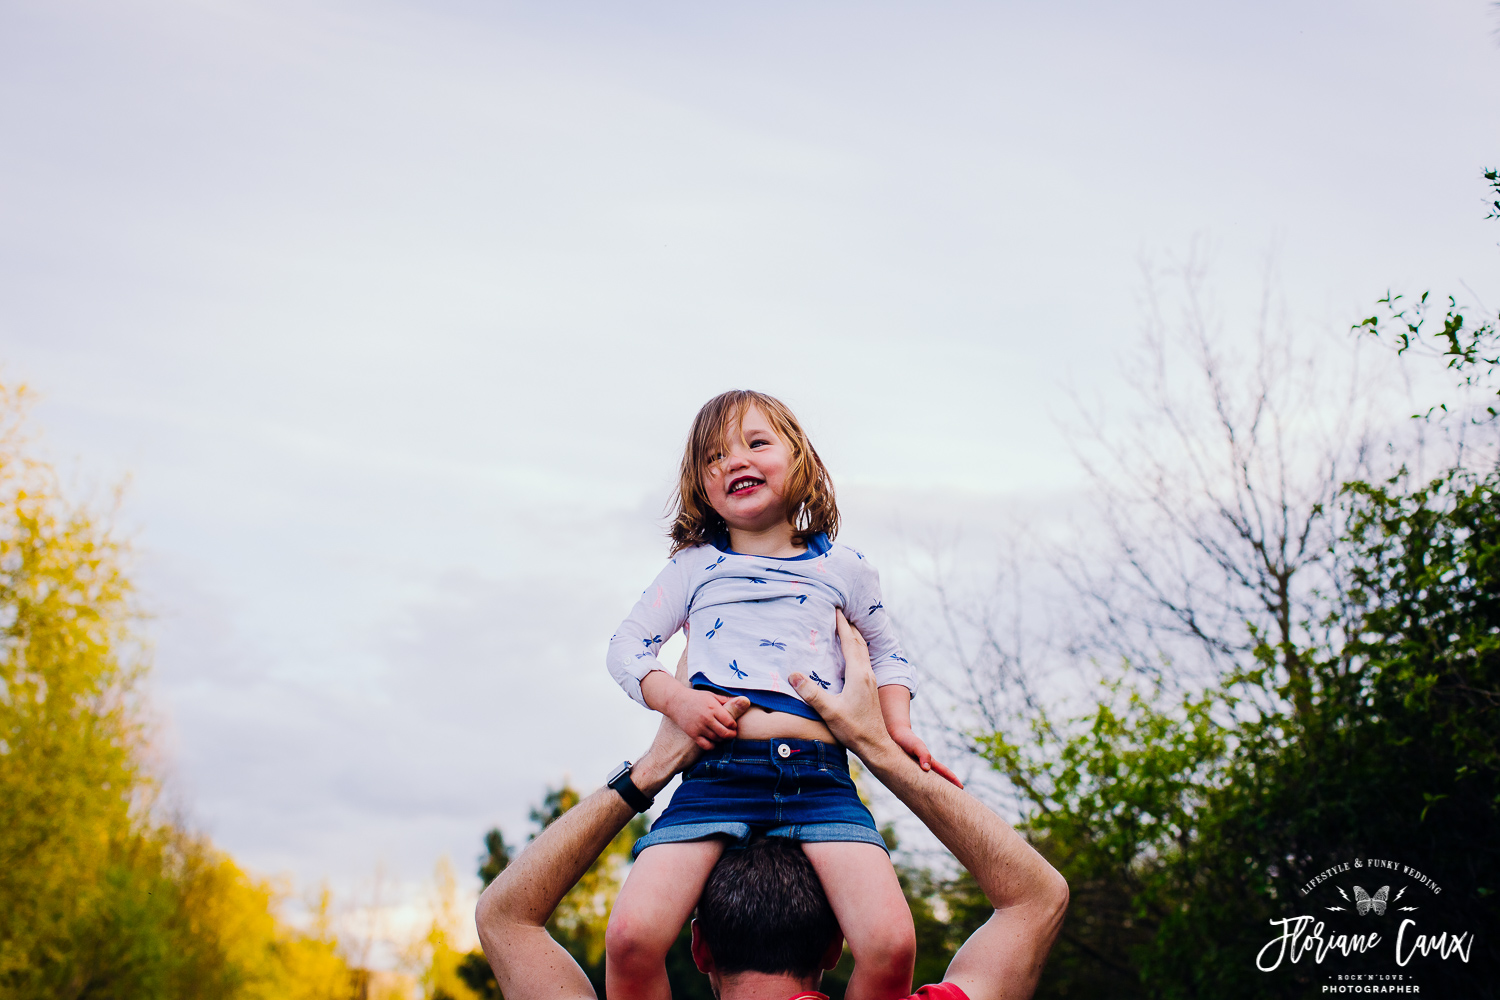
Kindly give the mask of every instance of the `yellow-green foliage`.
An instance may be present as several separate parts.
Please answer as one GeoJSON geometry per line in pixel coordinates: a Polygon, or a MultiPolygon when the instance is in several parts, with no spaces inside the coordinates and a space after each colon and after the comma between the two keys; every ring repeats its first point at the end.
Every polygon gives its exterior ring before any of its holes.
{"type": "Polygon", "coordinates": [[[148,809],[152,786],[142,764],[145,747],[135,686],[145,666],[132,629],[136,623],[125,548],[89,509],[65,501],[48,466],[28,458],[22,428],[25,392],[0,386],[0,999],[96,997],[205,998],[329,998],[350,996],[352,979],[326,926],[326,897],[312,933],[295,932],[276,918],[277,895],[203,840],[151,820],[148,809]]]}
{"type": "Polygon", "coordinates": [[[479,1000],[478,996],[461,978],[459,968],[467,953],[454,948],[454,941],[467,914],[462,912],[457,899],[457,886],[450,862],[445,857],[439,861],[435,871],[435,897],[433,901],[433,919],[426,935],[414,945],[413,953],[408,958],[409,963],[419,970],[418,980],[423,996],[429,1000],[479,1000]]]}

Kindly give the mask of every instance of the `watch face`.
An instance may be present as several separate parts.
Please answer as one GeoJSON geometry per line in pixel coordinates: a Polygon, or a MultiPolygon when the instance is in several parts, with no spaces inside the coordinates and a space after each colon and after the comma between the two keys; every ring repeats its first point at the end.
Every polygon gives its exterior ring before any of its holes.
{"type": "Polygon", "coordinates": [[[622,775],[628,772],[632,767],[631,762],[627,761],[622,763],[612,771],[606,780],[606,785],[612,785],[622,775]]]}

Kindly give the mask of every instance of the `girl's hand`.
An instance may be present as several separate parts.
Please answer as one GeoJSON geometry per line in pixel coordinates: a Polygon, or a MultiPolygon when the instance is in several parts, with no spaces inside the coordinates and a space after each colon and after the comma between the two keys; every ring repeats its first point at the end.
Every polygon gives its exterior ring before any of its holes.
{"type": "Polygon", "coordinates": [[[712,750],[717,741],[735,737],[737,733],[736,715],[724,706],[732,699],[706,691],[695,690],[682,685],[662,711],[703,750],[712,750]]]}
{"type": "Polygon", "coordinates": [[[961,789],[964,787],[962,781],[947,767],[932,757],[925,744],[909,726],[905,727],[897,726],[889,730],[893,740],[926,771],[933,771],[961,789]]]}

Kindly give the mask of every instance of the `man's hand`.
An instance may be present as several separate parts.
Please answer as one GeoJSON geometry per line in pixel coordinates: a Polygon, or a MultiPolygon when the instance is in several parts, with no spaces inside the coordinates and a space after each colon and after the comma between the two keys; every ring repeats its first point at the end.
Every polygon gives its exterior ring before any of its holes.
{"type": "Polygon", "coordinates": [[[730,698],[705,691],[694,690],[681,681],[661,671],[653,670],[642,681],[642,693],[647,705],[659,711],[674,723],[703,750],[712,749],[717,741],[732,738],[737,735],[737,713],[731,712],[725,707],[730,698]]]}
{"type": "Polygon", "coordinates": [[[910,726],[892,726],[889,730],[893,740],[926,771],[934,771],[961,789],[964,787],[963,782],[945,765],[933,758],[925,743],[917,736],[910,726]]]}
{"type": "MultiPolygon", "coordinates": [[[[713,743],[704,748],[699,741],[689,736],[669,717],[664,717],[650,748],[635,764],[633,770],[637,785],[645,792],[651,784],[661,788],[676,774],[687,769],[698,759],[704,749],[712,749],[713,743]]],[[[751,706],[749,700],[743,696],[724,700],[722,708],[733,723],[751,706]]],[[[647,793],[654,795],[655,790],[647,793]]]]}
{"type": "Polygon", "coordinates": [[[793,673],[786,679],[808,705],[818,713],[837,739],[869,764],[871,754],[896,749],[884,720],[876,682],[870,662],[867,644],[861,634],[851,626],[841,611],[837,613],[837,629],[845,660],[845,679],[843,691],[837,696],[828,693],[799,672],[793,673]]]}
{"type": "Polygon", "coordinates": [[[1022,1000],[1033,996],[1047,954],[1061,927],[1068,902],[1067,882],[1000,817],[966,793],[919,767],[887,730],[866,643],[840,614],[837,627],[845,658],[845,687],[839,696],[830,696],[798,673],[787,679],[808,704],[818,712],[835,736],[860,757],[877,779],[902,801],[973,875],[996,911],[957,952],[944,977],[972,1000],[1022,1000]]]}

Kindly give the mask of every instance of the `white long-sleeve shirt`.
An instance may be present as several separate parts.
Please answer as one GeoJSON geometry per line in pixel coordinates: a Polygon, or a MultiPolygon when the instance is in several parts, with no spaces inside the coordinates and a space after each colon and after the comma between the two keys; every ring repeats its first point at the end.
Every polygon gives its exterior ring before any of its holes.
{"type": "Polygon", "coordinates": [[[607,659],[609,671],[631,697],[644,705],[640,681],[652,670],[674,671],[656,657],[661,645],[686,624],[689,631],[688,670],[723,688],[771,692],[798,698],[784,678],[796,670],[835,694],[843,689],[845,664],[836,631],[835,609],[841,609],[866,640],[878,685],[900,684],[915,692],[915,677],[882,603],[878,572],[864,555],[848,545],[832,544],[820,534],[810,540],[806,554],[791,558],[745,555],[707,545],[681,550],[662,570],[611,639],[607,659]]]}

